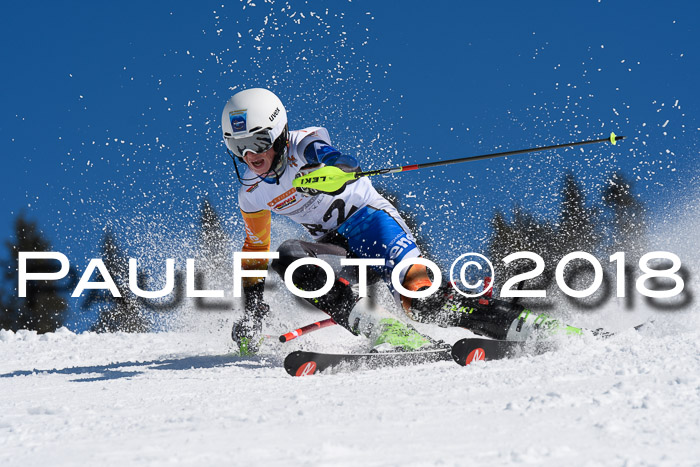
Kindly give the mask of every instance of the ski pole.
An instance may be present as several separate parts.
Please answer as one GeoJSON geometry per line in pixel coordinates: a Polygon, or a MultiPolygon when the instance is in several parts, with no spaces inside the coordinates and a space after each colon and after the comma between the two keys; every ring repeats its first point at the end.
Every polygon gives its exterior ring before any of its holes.
{"type": "Polygon", "coordinates": [[[300,336],[314,331],[319,330],[332,325],[334,325],[337,323],[331,318],[330,318],[310,324],[303,327],[279,336],[280,342],[287,342],[300,336]]]}
{"type": "Polygon", "coordinates": [[[324,192],[333,192],[340,189],[349,181],[365,176],[383,175],[420,169],[495,158],[522,154],[598,143],[609,142],[615,145],[617,141],[626,138],[611,133],[609,137],[598,139],[540,147],[480,155],[440,161],[389,168],[359,172],[345,172],[335,166],[325,166],[306,175],[296,178],[293,182],[293,186],[297,188],[308,188],[324,192]]]}

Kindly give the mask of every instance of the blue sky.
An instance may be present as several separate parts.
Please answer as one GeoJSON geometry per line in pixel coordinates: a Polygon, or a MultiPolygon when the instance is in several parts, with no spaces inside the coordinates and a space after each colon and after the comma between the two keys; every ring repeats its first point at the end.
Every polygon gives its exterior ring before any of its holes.
{"type": "MultiPolygon", "coordinates": [[[[242,237],[234,194],[237,186],[220,137],[219,116],[227,97],[245,87],[269,87],[287,104],[291,129],[314,125],[327,126],[338,149],[357,155],[366,169],[603,137],[614,131],[630,138],[616,147],[605,145],[414,172],[375,182],[401,194],[426,224],[434,249],[479,250],[488,234],[488,222],[496,209],[509,211],[516,202],[544,216],[555,215],[560,178],[569,169],[579,177],[593,205],[607,174],[619,169],[629,176],[656,220],[697,200],[700,99],[695,85],[700,68],[697,46],[699,9],[695,2],[366,2],[251,2],[183,2],[44,2],[7,4],[0,23],[3,111],[0,126],[0,149],[3,155],[1,237],[9,238],[13,217],[22,210],[39,221],[57,250],[66,253],[80,270],[96,254],[103,227],[109,224],[134,256],[144,255],[154,247],[190,241],[197,233],[192,223],[202,197],[209,196],[236,238],[242,237]]],[[[297,232],[286,227],[277,234],[278,240],[297,232]]]]}

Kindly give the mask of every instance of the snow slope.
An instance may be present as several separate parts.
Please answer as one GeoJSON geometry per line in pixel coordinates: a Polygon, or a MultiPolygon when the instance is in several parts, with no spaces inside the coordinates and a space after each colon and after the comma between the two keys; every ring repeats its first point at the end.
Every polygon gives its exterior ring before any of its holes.
{"type": "MultiPolygon", "coordinates": [[[[504,361],[480,363],[464,368],[449,362],[419,366],[291,378],[280,365],[287,346],[266,358],[241,358],[230,355],[226,337],[216,334],[171,332],[139,335],[60,332],[39,336],[31,332],[0,332],[0,465],[338,465],[700,465],[700,333],[694,315],[659,315],[656,322],[643,332],[629,331],[604,342],[585,337],[562,342],[559,351],[504,361]]],[[[332,327],[305,338],[304,347],[335,339],[343,331],[332,327]]]]}

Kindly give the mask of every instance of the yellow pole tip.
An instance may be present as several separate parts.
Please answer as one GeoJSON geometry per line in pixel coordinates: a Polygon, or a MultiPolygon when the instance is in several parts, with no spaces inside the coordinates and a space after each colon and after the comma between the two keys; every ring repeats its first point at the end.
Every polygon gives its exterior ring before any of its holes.
{"type": "Polygon", "coordinates": [[[616,136],[614,132],[611,132],[610,136],[610,140],[613,145],[616,145],[616,136]]]}

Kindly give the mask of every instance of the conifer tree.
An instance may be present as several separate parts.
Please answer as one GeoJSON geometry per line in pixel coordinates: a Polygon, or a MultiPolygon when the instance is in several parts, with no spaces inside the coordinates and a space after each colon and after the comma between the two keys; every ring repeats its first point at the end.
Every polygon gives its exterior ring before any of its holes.
{"type": "Polygon", "coordinates": [[[600,243],[601,235],[596,227],[597,215],[596,210],[585,207],[585,197],[573,174],[568,172],[565,177],[561,194],[562,202],[559,218],[559,227],[557,236],[559,255],[563,256],[573,251],[582,251],[593,253],[600,243]]]}
{"type": "MultiPolygon", "coordinates": [[[[128,286],[128,258],[119,247],[113,232],[107,231],[103,237],[102,248],[102,259],[122,297],[115,297],[107,290],[91,290],[82,306],[84,309],[96,304],[99,312],[98,318],[91,330],[98,332],[146,332],[150,330],[150,323],[145,315],[143,303],[130,290],[128,286]]],[[[92,279],[99,282],[105,280],[99,273],[97,278],[92,279]]],[[[138,282],[142,284],[145,279],[141,276],[138,282]]]]}
{"type": "Polygon", "coordinates": [[[200,212],[200,244],[201,246],[200,255],[215,271],[223,267],[230,268],[230,263],[231,241],[229,236],[225,231],[219,216],[209,200],[206,197],[202,202],[200,212]]]}
{"type": "MultiPolygon", "coordinates": [[[[8,286],[3,288],[2,301],[0,305],[0,328],[15,330],[24,329],[35,330],[40,333],[52,332],[63,325],[68,309],[67,295],[70,288],[71,275],[60,281],[50,281],[44,280],[27,282],[26,297],[22,298],[18,297],[18,260],[19,252],[33,252],[52,251],[51,245],[34,221],[30,221],[21,214],[16,218],[14,241],[6,242],[9,259],[2,262],[3,276],[8,286]]],[[[59,262],[52,260],[33,260],[27,260],[27,272],[57,272],[60,268],[59,262]]]]}
{"type": "Polygon", "coordinates": [[[503,267],[502,258],[512,253],[523,251],[531,251],[544,259],[545,269],[541,275],[527,282],[526,289],[544,289],[553,284],[556,266],[562,257],[571,252],[580,250],[593,253],[599,246],[601,238],[597,224],[598,218],[596,211],[585,206],[585,197],[573,175],[569,173],[564,178],[561,193],[562,204],[559,209],[558,222],[553,222],[537,218],[519,206],[514,207],[513,220],[509,223],[501,212],[497,212],[492,220],[492,235],[489,242],[489,256],[492,261],[503,273],[496,277],[499,283],[503,282],[502,278],[532,270],[532,262],[524,260],[511,263],[508,267],[503,267]]]}
{"type": "Polygon", "coordinates": [[[553,246],[556,242],[556,233],[553,224],[545,220],[539,220],[516,205],[514,209],[512,222],[508,223],[501,212],[497,212],[492,220],[493,233],[489,242],[489,258],[500,273],[496,277],[496,286],[500,287],[504,281],[504,279],[533,269],[532,262],[524,259],[512,262],[506,267],[502,260],[512,253],[526,251],[536,253],[545,260],[546,267],[544,273],[535,279],[528,281],[526,289],[543,288],[548,284],[553,276],[555,259],[557,254],[553,246]]]}
{"type": "MultiPolygon", "coordinates": [[[[232,280],[232,256],[233,246],[230,237],[224,228],[219,215],[209,200],[205,198],[202,202],[200,209],[200,223],[199,248],[196,257],[195,285],[199,289],[226,289],[232,280]]],[[[195,300],[197,307],[212,310],[229,310],[232,303],[220,300],[199,298],[195,300]]]]}
{"type": "Polygon", "coordinates": [[[642,254],[646,246],[646,214],[642,203],[637,196],[633,195],[631,184],[621,173],[614,173],[608,180],[607,185],[603,192],[603,200],[612,211],[611,225],[608,230],[610,235],[609,242],[610,252],[625,251],[629,259],[642,254]]]}

